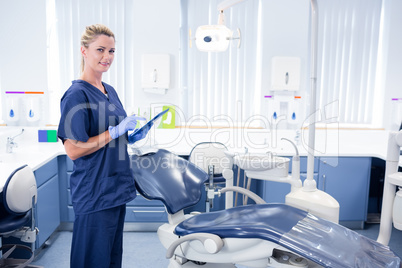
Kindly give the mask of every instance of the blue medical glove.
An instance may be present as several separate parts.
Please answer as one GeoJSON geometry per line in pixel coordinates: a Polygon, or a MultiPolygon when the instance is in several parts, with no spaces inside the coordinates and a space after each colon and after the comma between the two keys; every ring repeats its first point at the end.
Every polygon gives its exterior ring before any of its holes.
{"type": "Polygon", "coordinates": [[[143,117],[140,117],[135,115],[131,115],[123,119],[121,123],[116,126],[109,126],[108,130],[112,139],[115,139],[124,134],[128,131],[134,130],[137,124],[137,120],[147,120],[143,117]]]}
{"type": "Polygon", "coordinates": [[[139,129],[134,132],[130,134],[129,133],[128,140],[131,145],[132,144],[146,137],[147,134],[153,125],[153,123],[154,122],[150,121],[148,123],[139,129]]]}

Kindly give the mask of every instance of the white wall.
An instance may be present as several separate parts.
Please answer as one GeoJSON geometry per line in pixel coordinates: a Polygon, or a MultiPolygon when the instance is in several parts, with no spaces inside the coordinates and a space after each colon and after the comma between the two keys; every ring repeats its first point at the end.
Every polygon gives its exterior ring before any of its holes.
{"type": "MultiPolygon", "coordinates": [[[[308,103],[309,81],[310,43],[309,32],[310,0],[266,0],[262,1],[263,7],[263,27],[262,32],[263,43],[267,45],[264,48],[262,71],[262,96],[276,94],[271,89],[271,64],[272,58],[276,56],[285,57],[297,57],[301,58],[300,89],[295,95],[301,95],[304,104],[308,103]]],[[[268,99],[262,99],[262,114],[268,115],[268,99]]],[[[301,110],[302,118],[304,118],[305,111],[301,110]]]]}
{"type": "MultiPolygon", "coordinates": [[[[387,30],[384,34],[384,60],[385,58],[384,67],[384,74],[385,80],[384,87],[385,91],[383,123],[385,127],[389,127],[392,123],[390,122],[397,116],[399,116],[399,121],[402,117],[401,113],[398,115],[392,114],[393,110],[391,98],[402,98],[402,33],[401,28],[402,22],[402,18],[401,14],[402,10],[402,1],[398,0],[383,0],[385,9],[385,20],[384,22],[387,30]]],[[[402,113],[402,109],[398,110],[402,113]]]]}
{"type": "Polygon", "coordinates": [[[180,0],[136,0],[134,3],[134,26],[132,30],[132,34],[137,37],[135,43],[133,59],[135,59],[134,66],[135,73],[133,74],[135,77],[134,84],[135,90],[134,95],[130,97],[133,98],[135,107],[148,106],[153,103],[168,103],[180,105],[181,96],[179,76],[180,16],[180,0]],[[166,95],[162,95],[144,92],[141,86],[141,58],[142,54],[160,54],[158,53],[170,54],[171,67],[170,88],[166,95]]]}
{"type": "MultiPolygon", "coordinates": [[[[273,93],[269,91],[270,87],[271,58],[275,56],[291,56],[300,57],[302,61],[301,77],[302,79],[300,93],[304,98],[304,104],[309,103],[309,77],[310,45],[309,28],[310,0],[264,0],[263,5],[264,23],[263,34],[264,42],[270,47],[264,48],[262,79],[262,95],[268,95],[273,93]]],[[[400,27],[402,24],[402,0],[383,0],[384,14],[383,53],[381,57],[383,64],[380,69],[383,73],[383,82],[379,85],[379,89],[385,92],[384,99],[379,101],[384,101],[384,110],[381,119],[383,127],[388,129],[395,117],[391,103],[391,98],[402,98],[402,32],[400,27]]],[[[262,112],[266,114],[267,108],[267,100],[262,100],[262,112]]],[[[377,112],[382,115],[382,110],[377,112]]],[[[399,111],[402,112],[402,106],[399,111]]]]}
{"type": "Polygon", "coordinates": [[[1,58],[0,65],[1,89],[10,90],[45,90],[47,85],[46,28],[46,0],[41,0],[31,1],[27,0],[3,1],[0,1],[0,36],[1,40],[0,44],[1,58]]]}
{"type": "MultiPolygon", "coordinates": [[[[1,98],[5,100],[4,91],[47,91],[47,85],[46,29],[46,0],[38,0],[34,1],[24,0],[6,1],[0,0],[0,49],[1,53],[0,68],[0,86],[1,98]]],[[[1,116],[4,106],[0,111],[0,123],[1,121],[1,116]]]]}
{"type": "MultiPolygon", "coordinates": [[[[126,100],[122,100],[127,109],[142,106],[148,106],[152,103],[170,103],[179,105],[181,100],[179,77],[180,11],[180,0],[135,0],[127,4],[128,8],[133,11],[132,15],[133,26],[126,25],[126,34],[136,37],[133,55],[128,55],[133,58],[134,74],[124,74],[128,77],[133,75],[134,83],[134,90],[127,93],[126,100]],[[141,54],[166,53],[171,56],[171,87],[166,95],[160,95],[149,93],[145,93],[141,87],[141,54]]],[[[46,13],[46,0],[22,0],[8,1],[0,0],[0,34],[1,38],[0,47],[2,54],[0,65],[0,89],[4,100],[4,91],[15,90],[22,91],[26,90],[37,91],[47,91],[46,13]]]]}
{"type": "MultiPolygon", "coordinates": [[[[122,102],[137,107],[159,102],[180,105],[182,98],[179,69],[180,51],[180,0],[134,0],[133,5],[133,15],[134,24],[133,28],[127,27],[127,33],[137,37],[134,49],[134,74],[125,74],[134,76],[134,91],[127,95],[128,100],[122,102]],[[141,55],[148,53],[167,53],[171,55],[171,88],[166,95],[159,95],[144,92],[141,88],[141,55]]],[[[46,33],[46,0],[20,0],[8,1],[0,0],[0,51],[2,51],[0,65],[0,90],[31,90],[40,91],[47,90],[46,33]]],[[[262,75],[263,95],[268,94],[270,85],[271,57],[279,55],[288,55],[300,56],[302,60],[302,92],[308,93],[307,85],[309,56],[308,52],[309,0],[264,0],[264,19],[263,38],[268,40],[270,48],[263,51],[270,51],[264,54],[262,75]]],[[[391,108],[389,104],[392,97],[402,97],[402,34],[400,27],[402,23],[402,0],[384,0],[386,24],[388,31],[384,36],[385,53],[384,74],[386,79],[384,86],[385,93],[384,126],[388,125],[390,118],[391,108]]]]}

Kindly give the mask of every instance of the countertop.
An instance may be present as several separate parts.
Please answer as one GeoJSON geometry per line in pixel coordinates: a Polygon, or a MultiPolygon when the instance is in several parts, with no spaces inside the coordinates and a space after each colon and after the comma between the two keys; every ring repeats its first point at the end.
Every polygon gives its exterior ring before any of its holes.
{"type": "MultiPolygon", "coordinates": [[[[288,142],[280,138],[285,138],[295,141],[295,131],[283,130],[244,129],[240,128],[231,129],[227,128],[217,129],[177,129],[152,129],[147,138],[137,143],[129,148],[129,153],[146,150],[150,148],[163,148],[171,151],[179,155],[188,155],[193,147],[199,142],[208,141],[218,141],[224,143],[230,151],[237,153],[248,151],[250,153],[265,153],[269,151],[281,156],[291,156],[295,154],[295,148],[288,142]]],[[[19,147],[13,149],[13,153],[6,153],[6,145],[7,137],[14,136],[21,132],[22,127],[0,127],[0,192],[8,177],[15,169],[26,164],[36,170],[57,156],[66,154],[61,141],[50,143],[38,143],[38,129],[57,129],[57,127],[40,128],[36,127],[24,127],[24,133],[14,139],[19,147]]],[[[323,156],[376,157],[384,160],[386,156],[388,137],[388,131],[380,130],[345,130],[331,129],[323,130],[317,129],[316,134],[315,156],[323,156]]],[[[308,130],[301,132],[297,147],[301,156],[307,155],[308,130]]],[[[399,164],[402,166],[402,156],[399,164]]]]}

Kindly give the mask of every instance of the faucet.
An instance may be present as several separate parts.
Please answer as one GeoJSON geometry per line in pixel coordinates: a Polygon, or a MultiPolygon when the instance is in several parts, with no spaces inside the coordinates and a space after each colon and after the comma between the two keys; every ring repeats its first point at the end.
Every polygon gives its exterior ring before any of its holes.
{"type": "Polygon", "coordinates": [[[15,138],[20,135],[24,132],[24,129],[22,129],[21,133],[20,133],[13,137],[8,137],[7,139],[6,152],[8,153],[12,153],[13,149],[13,148],[18,146],[17,143],[14,142],[14,138],[15,138]]]}

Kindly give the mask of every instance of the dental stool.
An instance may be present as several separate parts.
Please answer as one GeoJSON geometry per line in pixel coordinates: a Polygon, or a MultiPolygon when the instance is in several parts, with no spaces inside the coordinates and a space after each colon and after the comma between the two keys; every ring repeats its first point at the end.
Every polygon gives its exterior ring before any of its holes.
{"type": "Polygon", "coordinates": [[[35,227],[34,216],[34,207],[37,201],[37,187],[35,178],[31,168],[26,165],[19,168],[12,173],[7,180],[0,195],[0,235],[1,239],[10,236],[19,238],[22,242],[29,243],[30,247],[23,245],[4,245],[0,248],[2,255],[0,261],[0,267],[40,267],[38,266],[29,266],[34,257],[34,253],[36,236],[38,231],[35,227]],[[17,249],[24,253],[28,252],[31,257],[27,259],[20,259],[8,258],[17,249]],[[5,252],[3,251],[9,249],[5,252]]]}
{"type": "Polygon", "coordinates": [[[337,224],[317,217],[305,211],[283,204],[264,204],[263,200],[251,192],[244,192],[258,204],[237,207],[219,211],[194,215],[184,215],[183,209],[193,206],[200,200],[204,184],[209,178],[207,173],[192,163],[166,150],[161,149],[156,152],[140,156],[131,155],[131,164],[138,192],[146,198],[162,201],[167,209],[169,222],[158,227],[158,237],[167,250],[166,257],[170,259],[169,268],[183,267],[222,268],[234,268],[236,264],[252,267],[389,267],[400,268],[400,259],[388,247],[337,224]]]}
{"type": "MultiPolygon", "coordinates": [[[[217,142],[201,142],[192,148],[189,157],[189,161],[193,163],[207,173],[208,173],[209,178],[205,184],[205,189],[207,193],[206,204],[206,212],[210,212],[213,207],[213,201],[216,195],[219,195],[218,190],[228,185],[233,185],[233,178],[232,163],[230,163],[230,159],[226,157],[225,152],[227,148],[224,144],[217,142]]],[[[227,195],[224,202],[231,207],[233,203],[233,198],[231,195],[227,195]]]]}

